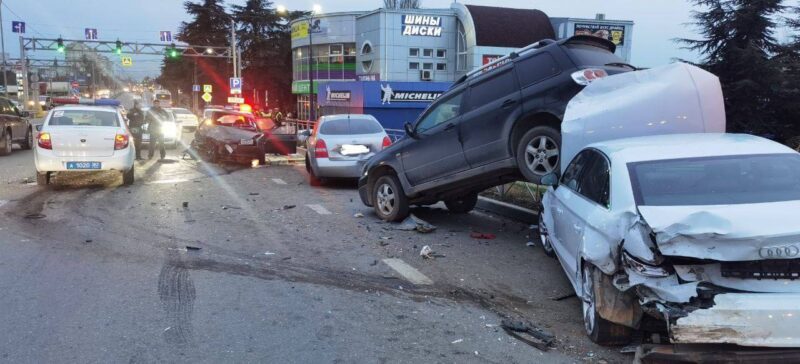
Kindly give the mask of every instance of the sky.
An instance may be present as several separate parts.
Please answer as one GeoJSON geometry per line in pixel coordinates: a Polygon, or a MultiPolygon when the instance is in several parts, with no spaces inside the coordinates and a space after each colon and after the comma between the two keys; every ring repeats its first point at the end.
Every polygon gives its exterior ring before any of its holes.
{"type": "MultiPolygon", "coordinates": [[[[99,39],[113,41],[118,39],[128,42],[159,42],[159,31],[168,30],[175,33],[181,21],[191,20],[183,8],[183,0],[69,0],[2,0],[2,14],[6,51],[12,58],[20,56],[18,35],[11,32],[11,21],[25,21],[27,26],[27,37],[83,39],[84,27],[98,28],[99,39]]],[[[553,17],[570,17],[593,18],[598,13],[604,13],[607,19],[634,20],[632,51],[632,63],[638,66],[651,67],[667,63],[676,58],[697,60],[699,56],[681,48],[672,39],[698,37],[690,23],[692,6],[685,0],[460,0],[466,4],[538,9],[553,17]]],[[[382,6],[382,0],[296,0],[283,2],[276,0],[275,4],[285,5],[292,10],[306,10],[319,3],[324,12],[371,10],[382,6]]],[[[159,75],[161,56],[135,56],[133,66],[124,70],[135,78],[159,75]]],[[[452,0],[422,0],[424,8],[447,8],[452,0]]],[[[50,59],[57,55],[53,52],[38,52],[29,58],[50,59]]],[[[245,0],[229,0],[226,4],[243,4],[245,0]]],[[[779,39],[789,36],[782,31],[777,34],[779,39]]]]}

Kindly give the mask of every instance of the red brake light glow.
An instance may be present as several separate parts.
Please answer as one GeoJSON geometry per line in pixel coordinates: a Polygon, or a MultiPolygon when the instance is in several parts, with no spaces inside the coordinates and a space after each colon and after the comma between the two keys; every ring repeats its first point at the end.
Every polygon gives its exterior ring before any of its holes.
{"type": "Polygon", "coordinates": [[[390,146],[392,143],[391,139],[387,136],[386,135],[383,139],[382,145],[382,149],[384,149],[390,146]]]}
{"type": "Polygon", "coordinates": [[[329,158],[328,150],[325,142],[321,139],[317,139],[314,145],[315,154],[315,158],[329,158]]]}
{"type": "Polygon", "coordinates": [[[43,149],[53,150],[52,149],[52,142],[50,134],[47,132],[39,132],[37,136],[37,142],[39,147],[43,149]]]}
{"type": "Polygon", "coordinates": [[[598,79],[603,78],[608,76],[607,72],[602,69],[585,69],[583,70],[577,71],[571,74],[574,81],[579,84],[584,86],[598,79]]]}
{"type": "Polygon", "coordinates": [[[126,134],[118,134],[115,136],[115,140],[114,149],[117,150],[121,150],[127,148],[129,144],[129,136],[126,134]]]}

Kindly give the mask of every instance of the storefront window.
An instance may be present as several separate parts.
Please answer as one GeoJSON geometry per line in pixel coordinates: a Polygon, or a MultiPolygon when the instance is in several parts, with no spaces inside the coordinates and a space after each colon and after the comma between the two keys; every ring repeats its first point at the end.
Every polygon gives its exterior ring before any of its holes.
{"type": "Polygon", "coordinates": [[[459,71],[466,71],[467,67],[467,50],[465,32],[462,24],[458,21],[457,53],[457,58],[456,69],[459,71]]]}
{"type": "MultiPolygon", "coordinates": [[[[312,69],[315,80],[354,80],[356,71],[356,55],[357,49],[355,43],[336,43],[334,44],[315,44],[313,48],[313,59],[309,59],[309,51],[308,47],[299,47],[294,49],[293,56],[293,78],[295,81],[300,80],[308,80],[312,69]]],[[[368,44],[364,44],[368,51],[372,52],[372,47],[368,44]]]]}

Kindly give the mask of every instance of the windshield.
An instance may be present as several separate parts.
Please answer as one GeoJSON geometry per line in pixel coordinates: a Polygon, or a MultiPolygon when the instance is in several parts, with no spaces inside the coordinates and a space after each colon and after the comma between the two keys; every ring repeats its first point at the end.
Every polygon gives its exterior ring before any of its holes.
{"type": "Polygon", "coordinates": [[[226,115],[221,117],[216,120],[216,124],[222,126],[234,127],[240,129],[250,130],[254,131],[258,129],[256,125],[255,119],[251,117],[242,115],[226,115]]]}
{"type": "Polygon", "coordinates": [[[647,206],[670,206],[748,204],[800,200],[800,154],[771,154],[681,159],[630,163],[628,167],[637,204],[647,206]]]}
{"type": "Polygon", "coordinates": [[[118,127],[119,124],[116,113],[111,111],[87,110],[55,110],[49,120],[48,125],[53,126],[93,126],[118,127]]]}
{"type": "Polygon", "coordinates": [[[372,119],[362,118],[349,118],[347,119],[337,119],[324,122],[321,127],[319,133],[326,135],[349,135],[372,134],[380,133],[384,131],[381,125],[372,119]]]}

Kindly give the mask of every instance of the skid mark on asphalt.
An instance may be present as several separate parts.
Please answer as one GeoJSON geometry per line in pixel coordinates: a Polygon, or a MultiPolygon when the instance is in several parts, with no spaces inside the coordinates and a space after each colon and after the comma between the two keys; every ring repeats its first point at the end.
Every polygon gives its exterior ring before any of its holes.
{"type": "Polygon", "coordinates": [[[279,178],[272,178],[272,181],[277,184],[280,185],[287,185],[287,183],[283,180],[279,178]]]}
{"type": "Polygon", "coordinates": [[[192,341],[192,320],[193,306],[196,295],[195,288],[188,271],[186,268],[177,266],[173,260],[175,258],[169,258],[165,263],[160,273],[158,283],[158,290],[159,296],[167,316],[167,326],[163,333],[166,343],[173,345],[185,345],[192,341]]]}
{"type": "Polygon", "coordinates": [[[317,204],[308,204],[310,205],[305,205],[316,212],[321,215],[329,215],[332,213],[331,212],[321,205],[317,204]]]}
{"type": "Polygon", "coordinates": [[[404,262],[403,260],[394,258],[390,258],[386,259],[383,259],[383,262],[393,269],[405,279],[410,282],[417,285],[432,285],[433,281],[422,273],[413,267],[404,262]]]}

